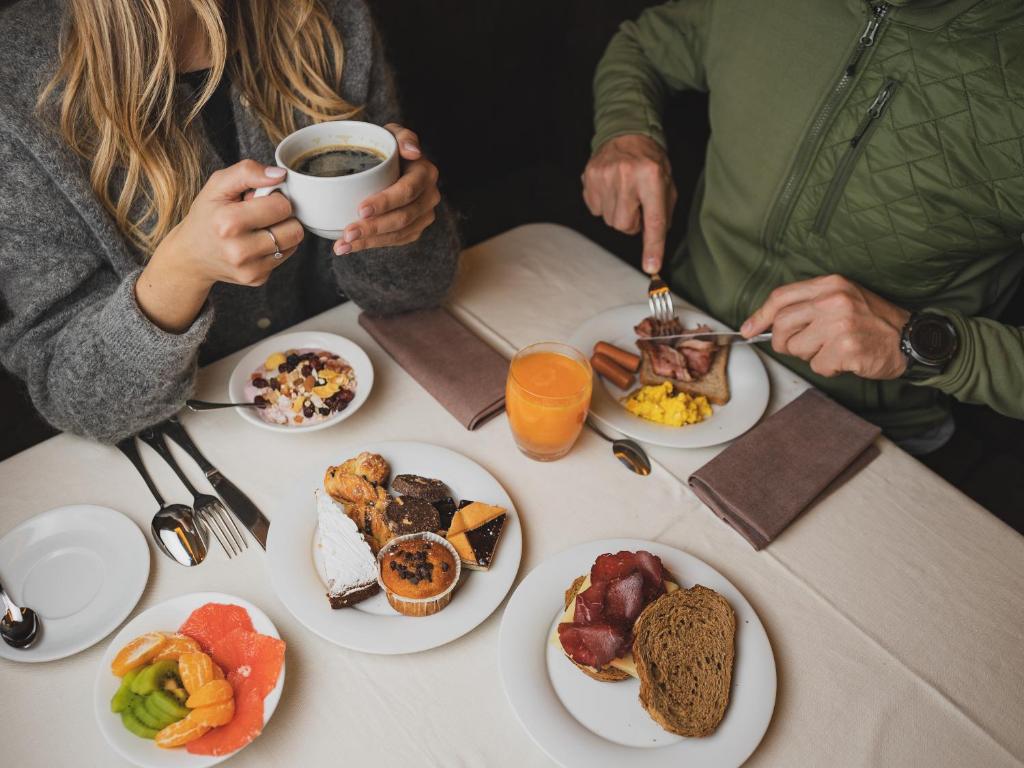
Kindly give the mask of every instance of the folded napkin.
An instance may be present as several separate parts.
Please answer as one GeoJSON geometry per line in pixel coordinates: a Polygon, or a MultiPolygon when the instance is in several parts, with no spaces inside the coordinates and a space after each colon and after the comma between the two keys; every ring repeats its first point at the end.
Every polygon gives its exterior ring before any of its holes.
{"type": "Polygon", "coordinates": [[[360,314],[359,323],[392,357],[404,369],[466,428],[472,430],[503,410],[509,361],[474,334],[442,308],[383,317],[360,314]]]}
{"type": "Polygon", "coordinates": [[[689,485],[699,498],[750,542],[755,549],[761,549],[771,542],[806,508],[851,477],[879,454],[874,442],[880,433],[879,428],[865,421],[817,391],[810,389],[729,446],[689,478],[689,485]]]}

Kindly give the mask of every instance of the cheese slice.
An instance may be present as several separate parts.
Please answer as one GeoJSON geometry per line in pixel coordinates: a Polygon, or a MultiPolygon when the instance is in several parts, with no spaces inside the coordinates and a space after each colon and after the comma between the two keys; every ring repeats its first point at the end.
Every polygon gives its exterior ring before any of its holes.
{"type": "MultiPolygon", "coordinates": [[[[638,674],[631,650],[626,656],[614,659],[607,665],[638,679],[638,674]]],[[[570,623],[574,621],[576,605],[577,600],[573,599],[560,618],[551,637],[550,642],[564,652],[558,635],[557,626],[562,623],[570,623]]],[[[671,581],[665,580],[666,593],[671,593],[680,589],[679,585],[671,581]]],[[[587,573],[577,593],[581,593],[591,586],[590,577],[587,573]]]]}

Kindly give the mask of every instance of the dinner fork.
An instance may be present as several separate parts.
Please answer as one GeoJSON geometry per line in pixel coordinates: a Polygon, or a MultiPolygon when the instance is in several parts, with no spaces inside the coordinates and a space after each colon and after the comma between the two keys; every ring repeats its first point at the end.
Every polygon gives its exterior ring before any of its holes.
{"type": "Polygon", "coordinates": [[[212,495],[199,492],[191,483],[169,450],[162,436],[152,429],[147,429],[139,434],[140,439],[155,450],[171,468],[193,498],[193,506],[197,516],[215,536],[229,558],[239,554],[249,546],[244,535],[238,528],[220,500],[212,495]]]}
{"type": "Polygon", "coordinates": [[[666,283],[661,279],[659,274],[654,274],[651,279],[648,289],[648,301],[651,314],[657,322],[669,322],[675,318],[676,314],[670,290],[666,283]]]}

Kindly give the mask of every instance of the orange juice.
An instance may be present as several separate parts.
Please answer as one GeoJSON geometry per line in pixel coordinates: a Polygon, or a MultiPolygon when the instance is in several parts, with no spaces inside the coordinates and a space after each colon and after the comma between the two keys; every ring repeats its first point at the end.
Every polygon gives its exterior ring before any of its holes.
{"type": "Polygon", "coordinates": [[[511,361],[506,390],[506,408],[512,433],[520,449],[531,458],[546,461],[558,459],[568,453],[580,433],[588,411],[592,392],[592,375],[589,363],[582,354],[570,347],[554,343],[540,343],[523,349],[511,361]]]}

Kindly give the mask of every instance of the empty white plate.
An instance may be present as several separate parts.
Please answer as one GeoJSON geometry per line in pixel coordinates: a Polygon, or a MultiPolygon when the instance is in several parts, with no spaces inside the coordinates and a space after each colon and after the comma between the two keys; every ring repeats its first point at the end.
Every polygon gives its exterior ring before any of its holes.
{"type": "MultiPolygon", "coordinates": [[[[139,614],[121,630],[109,645],[100,662],[94,688],[94,708],[97,723],[105,739],[117,753],[134,764],[146,768],[206,768],[226,760],[246,747],[222,756],[193,755],[184,748],[161,749],[152,741],[135,736],[124,727],[119,716],[110,711],[110,701],[120,684],[120,679],[113,675],[110,668],[112,661],[121,648],[135,638],[150,631],[175,632],[194,610],[208,603],[234,604],[246,609],[256,632],[277,638],[281,637],[275,626],[262,610],[246,600],[227,594],[209,592],[187,594],[161,603],[139,614]]],[[[264,727],[271,718],[280,700],[285,678],[286,661],[282,666],[276,686],[264,699],[264,727]]]]}
{"type": "MultiPolygon", "coordinates": [[[[750,344],[736,344],[731,347],[727,371],[731,399],[724,405],[712,405],[713,415],[700,423],[678,427],[663,425],[640,418],[628,412],[619,400],[627,394],[596,373],[590,412],[598,421],[622,434],[645,443],[677,448],[692,448],[716,445],[740,436],[756,424],[767,406],[770,392],[768,376],[762,361],[750,344]]],[[[650,314],[648,306],[639,304],[612,308],[595,316],[579,327],[568,343],[590,357],[596,341],[604,341],[637,354],[634,326],[650,314]]],[[[716,330],[728,330],[709,316],[693,310],[680,309],[677,313],[686,329],[705,324],[716,330]]]]}
{"type": "Polygon", "coordinates": [[[678,768],[728,768],[741,765],[759,744],[772,718],[776,694],[776,668],[772,649],[762,624],[746,599],[722,574],[694,556],[656,542],[628,539],[589,542],[562,552],[536,567],[519,585],[506,607],[499,636],[499,665],[506,694],[520,722],[532,738],[556,762],[565,768],[678,768]],[[588,573],[598,555],[623,551],[645,550],[659,556],[675,582],[686,588],[699,583],[718,592],[728,601],[736,616],[735,658],[730,699],[725,715],[714,734],[703,738],[683,738],[667,732],[649,717],[638,700],[639,681],[632,678],[618,682],[599,682],[584,675],[551,640],[563,611],[564,592],[576,577],[588,573]]]}
{"type": "Polygon", "coordinates": [[[109,508],[90,505],[72,505],[47,511],[23,522],[0,539],[0,581],[15,602],[33,609],[41,621],[41,635],[29,649],[17,650],[0,641],[0,657],[15,661],[40,662],[64,658],[88,648],[110,633],[130,614],[146,586],[150,565],[149,547],[140,529],[124,515],[109,508]]]}
{"type": "Polygon", "coordinates": [[[354,398],[343,411],[333,413],[322,421],[293,425],[276,424],[266,421],[252,408],[234,408],[241,418],[266,429],[289,433],[309,432],[332,426],[348,418],[356,412],[366,400],[373,386],[374,373],[371,361],[364,351],[354,342],[344,337],[329,333],[312,331],[299,331],[269,337],[252,346],[236,365],[229,378],[228,392],[231,403],[248,402],[244,392],[252,374],[262,367],[268,356],[277,353],[283,353],[291,349],[311,349],[324,350],[339,355],[353,370],[356,384],[354,398]]]}
{"type": "Polygon", "coordinates": [[[469,632],[486,619],[504,600],[518,572],[523,544],[520,523],[511,499],[494,477],[481,466],[452,450],[424,443],[394,442],[340,446],[311,464],[303,477],[297,479],[293,491],[281,501],[286,514],[276,515],[268,536],[267,561],[271,581],[280,600],[306,628],[335,644],[358,651],[381,654],[414,653],[443,645],[469,632]],[[468,499],[505,507],[508,516],[490,570],[475,572],[463,568],[460,583],[450,603],[438,613],[425,617],[407,617],[396,612],[381,593],[348,608],[332,609],[326,596],[327,589],[314,554],[317,531],[317,513],[313,492],[321,487],[327,466],[339,464],[364,450],[381,454],[391,466],[391,476],[407,473],[439,479],[449,487],[456,501],[468,499]]]}

